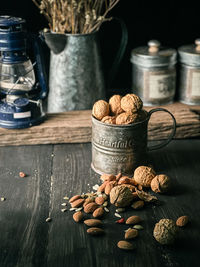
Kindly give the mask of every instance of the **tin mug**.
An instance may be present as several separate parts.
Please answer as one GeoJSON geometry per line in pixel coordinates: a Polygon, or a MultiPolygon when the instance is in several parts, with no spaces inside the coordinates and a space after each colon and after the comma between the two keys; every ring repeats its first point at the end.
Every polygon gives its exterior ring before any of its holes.
{"type": "Polygon", "coordinates": [[[108,174],[116,174],[121,173],[129,175],[133,173],[134,169],[141,165],[147,164],[147,152],[153,150],[161,148],[167,145],[171,141],[175,134],[176,130],[176,121],[173,115],[168,110],[161,108],[156,108],[147,112],[146,110],[147,115],[146,119],[142,121],[126,125],[120,125],[106,124],[98,120],[92,116],[92,161],[91,166],[93,170],[99,174],[107,173],[108,174]],[[173,121],[171,132],[168,138],[159,144],[148,147],[147,143],[148,123],[152,114],[159,111],[163,111],[169,113],[173,121]]]}

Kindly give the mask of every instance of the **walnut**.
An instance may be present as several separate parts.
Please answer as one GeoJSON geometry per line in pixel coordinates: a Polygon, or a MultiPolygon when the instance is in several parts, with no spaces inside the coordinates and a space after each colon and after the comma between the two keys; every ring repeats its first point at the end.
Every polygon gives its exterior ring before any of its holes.
{"type": "Polygon", "coordinates": [[[151,182],[151,187],[152,191],[156,192],[157,193],[164,193],[168,191],[169,191],[169,190],[171,186],[171,180],[167,175],[161,174],[162,175],[158,175],[153,178],[151,182]]]}
{"type": "Polygon", "coordinates": [[[121,98],[123,98],[119,95],[114,95],[110,98],[109,103],[111,112],[113,115],[117,115],[123,112],[123,109],[121,107],[121,98]]]}
{"type": "Polygon", "coordinates": [[[130,205],[133,199],[133,196],[131,190],[127,187],[120,185],[113,187],[112,190],[110,192],[110,200],[111,204],[113,204],[118,207],[125,207],[130,205]]]}
{"type": "Polygon", "coordinates": [[[145,187],[149,187],[151,186],[151,182],[152,180],[156,175],[155,171],[150,167],[146,166],[139,166],[139,167],[135,169],[134,174],[134,179],[138,184],[143,186],[145,187]]]}
{"type": "Polygon", "coordinates": [[[177,227],[174,221],[170,219],[161,219],[155,226],[153,231],[153,235],[156,240],[160,243],[164,245],[165,244],[172,244],[174,241],[176,237],[177,229],[177,227]]]}
{"type": "Polygon", "coordinates": [[[137,121],[138,115],[137,113],[133,114],[124,112],[122,113],[116,117],[116,124],[120,125],[125,124],[129,124],[133,123],[137,121]]]}
{"type": "Polygon", "coordinates": [[[109,105],[106,101],[102,100],[98,100],[100,101],[95,102],[94,106],[93,104],[92,114],[96,119],[101,120],[102,120],[102,118],[108,115],[109,115],[109,105]]]}
{"type": "Polygon", "coordinates": [[[137,95],[133,94],[127,94],[126,96],[122,97],[121,101],[121,105],[122,109],[126,112],[133,113],[135,113],[142,109],[143,103],[142,101],[137,95]]]}
{"type": "Polygon", "coordinates": [[[101,121],[107,124],[115,124],[116,122],[116,118],[113,116],[107,116],[103,117],[103,119],[101,121]]]}

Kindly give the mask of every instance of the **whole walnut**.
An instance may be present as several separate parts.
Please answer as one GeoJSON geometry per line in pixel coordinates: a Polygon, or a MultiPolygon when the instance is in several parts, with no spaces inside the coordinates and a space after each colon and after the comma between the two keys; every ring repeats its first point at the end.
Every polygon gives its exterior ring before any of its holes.
{"type": "Polygon", "coordinates": [[[122,109],[126,112],[133,113],[135,113],[142,109],[143,103],[142,101],[137,95],[133,94],[128,94],[123,97],[122,97],[121,101],[121,105],[122,109]]]}
{"type": "Polygon", "coordinates": [[[172,244],[174,241],[176,237],[177,231],[177,227],[174,221],[170,219],[162,219],[157,223],[156,223],[153,231],[153,235],[156,240],[160,243],[164,245],[167,244],[172,244]]]}
{"type": "Polygon", "coordinates": [[[156,192],[157,193],[164,193],[168,191],[169,191],[169,190],[171,186],[171,180],[167,175],[161,174],[162,175],[157,175],[152,179],[151,183],[151,187],[152,191],[156,192]]]}
{"type": "Polygon", "coordinates": [[[156,175],[155,171],[150,167],[146,166],[139,166],[139,167],[135,169],[134,174],[134,179],[136,183],[145,187],[149,187],[151,186],[151,182],[152,180],[156,175]]]}
{"type": "Polygon", "coordinates": [[[113,115],[117,115],[123,112],[123,109],[121,107],[121,98],[123,98],[119,95],[113,95],[109,100],[110,110],[113,115]]]}
{"type": "Polygon", "coordinates": [[[106,101],[102,100],[98,100],[100,101],[95,102],[94,106],[93,104],[92,115],[99,120],[102,120],[103,117],[108,116],[110,111],[109,109],[109,105],[106,101]]]}
{"type": "Polygon", "coordinates": [[[127,187],[120,185],[113,187],[111,191],[110,192],[110,203],[113,204],[118,207],[125,207],[130,205],[134,197],[132,194],[131,190],[127,187]]]}
{"type": "Polygon", "coordinates": [[[101,121],[107,124],[116,124],[116,118],[113,116],[107,116],[103,117],[103,119],[101,121]]]}
{"type": "Polygon", "coordinates": [[[116,124],[121,125],[125,124],[129,124],[133,123],[137,121],[138,115],[137,113],[133,114],[125,112],[122,113],[116,117],[116,124]]]}

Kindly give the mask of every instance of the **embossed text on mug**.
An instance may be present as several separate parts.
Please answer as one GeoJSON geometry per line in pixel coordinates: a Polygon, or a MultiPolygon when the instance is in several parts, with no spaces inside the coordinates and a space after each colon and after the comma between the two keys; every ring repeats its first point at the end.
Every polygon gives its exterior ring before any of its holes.
{"type": "Polygon", "coordinates": [[[132,139],[128,140],[121,140],[111,141],[107,139],[103,138],[100,137],[97,143],[104,146],[109,147],[122,149],[120,148],[132,148],[134,144],[134,141],[132,139]]]}

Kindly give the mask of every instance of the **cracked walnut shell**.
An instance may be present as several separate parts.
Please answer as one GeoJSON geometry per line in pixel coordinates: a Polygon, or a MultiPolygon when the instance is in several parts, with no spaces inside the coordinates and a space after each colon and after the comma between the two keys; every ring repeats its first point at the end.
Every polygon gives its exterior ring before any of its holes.
{"type": "Polygon", "coordinates": [[[110,192],[110,200],[111,204],[113,204],[118,207],[125,207],[130,205],[133,199],[134,198],[130,189],[129,188],[122,185],[118,185],[118,186],[113,187],[111,191],[110,192]]]}
{"type": "Polygon", "coordinates": [[[133,113],[135,113],[142,109],[143,105],[143,103],[139,96],[138,96],[134,94],[128,94],[123,97],[122,97],[121,101],[121,105],[122,109],[126,112],[133,113]]]}
{"type": "Polygon", "coordinates": [[[156,192],[157,193],[164,193],[168,191],[169,191],[169,190],[171,186],[171,180],[167,175],[161,174],[162,175],[157,175],[152,179],[151,183],[151,187],[152,191],[156,192]]]}
{"type": "Polygon", "coordinates": [[[170,219],[161,219],[155,226],[153,231],[153,235],[156,240],[161,244],[165,245],[166,244],[172,244],[174,241],[176,237],[177,229],[177,227],[174,221],[170,219]]]}
{"type": "Polygon", "coordinates": [[[113,95],[109,100],[110,110],[113,115],[117,115],[123,112],[124,112],[122,108],[121,107],[121,98],[123,98],[119,95],[113,95]]]}
{"type": "Polygon", "coordinates": [[[139,167],[135,169],[134,174],[134,179],[138,184],[143,186],[145,187],[149,187],[151,186],[151,182],[152,180],[156,175],[155,171],[150,167],[146,166],[139,166],[139,167]]]}
{"type": "Polygon", "coordinates": [[[116,117],[116,124],[121,125],[126,124],[130,124],[136,122],[138,118],[138,114],[137,113],[133,114],[125,112],[122,113],[116,117]]]}
{"type": "Polygon", "coordinates": [[[93,104],[92,114],[96,119],[101,120],[102,120],[103,117],[108,116],[110,111],[109,109],[109,105],[106,101],[102,100],[98,100],[100,101],[95,102],[94,106],[93,104]]]}

